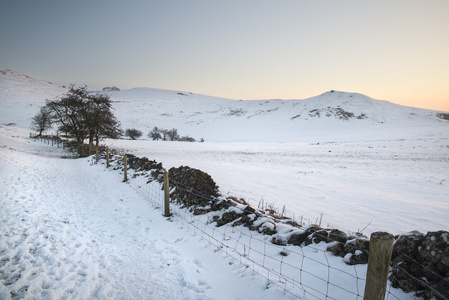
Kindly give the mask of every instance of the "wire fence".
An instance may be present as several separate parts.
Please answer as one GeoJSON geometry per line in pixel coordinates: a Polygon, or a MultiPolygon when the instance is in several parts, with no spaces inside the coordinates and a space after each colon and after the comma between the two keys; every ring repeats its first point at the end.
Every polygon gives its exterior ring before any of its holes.
{"type": "MultiPolygon", "coordinates": [[[[215,251],[221,251],[238,263],[242,265],[243,272],[249,272],[257,274],[265,279],[267,289],[273,286],[283,291],[286,296],[299,299],[363,299],[366,282],[367,264],[348,265],[343,262],[349,258],[332,255],[328,250],[330,244],[324,242],[303,247],[291,245],[280,245],[273,243],[273,236],[262,234],[238,223],[238,219],[218,227],[216,221],[225,211],[214,211],[203,214],[194,214],[191,209],[172,201],[170,205],[171,219],[179,224],[181,229],[187,229],[214,246],[215,251]]],[[[164,197],[163,184],[161,179],[156,178],[148,172],[135,170],[129,170],[127,183],[155,208],[164,211],[164,197]]],[[[205,195],[198,191],[172,180],[170,184],[170,191],[181,190],[192,197],[210,199],[210,195],[205,195]]],[[[436,289],[427,282],[425,278],[418,278],[406,272],[411,279],[418,285],[427,287],[435,299],[448,299],[445,294],[436,289]]],[[[400,289],[394,288],[389,281],[385,299],[410,299],[417,298],[414,293],[406,295],[400,289]]],[[[111,169],[118,171],[123,176],[123,153],[116,153],[111,160],[111,169]]],[[[448,284],[448,279],[431,270],[414,259],[410,258],[411,262],[425,269],[434,276],[438,276],[444,284],[448,284]]],[[[368,250],[359,248],[354,244],[354,252],[369,254],[368,250]]],[[[104,152],[94,159],[100,159],[100,163],[106,165],[104,152]]],[[[410,286],[402,286],[400,279],[397,283],[404,291],[410,291],[410,286]]],[[[324,241],[329,241],[329,236],[322,236],[324,241]]],[[[236,209],[232,207],[227,210],[236,209]]]]}
{"type": "MultiPolygon", "coordinates": [[[[271,236],[252,231],[243,226],[233,226],[232,222],[217,228],[214,218],[220,212],[213,212],[201,215],[195,215],[188,209],[179,204],[171,203],[170,207],[173,221],[180,223],[181,227],[191,231],[214,246],[217,251],[221,251],[240,263],[247,269],[265,278],[267,282],[267,288],[272,285],[276,286],[287,294],[300,299],[363,299],[363,294],[365,282],[366,266],[362,265],[352,266],[341,264],[341,258],[331,255],[326,249],[325,245],[318,245],[306,247],[284,246],[275,245],[271,241],[271,236]]],[[[129,180],[129,184],[139,193],[154,206],[162,209],[164,200],[161,183],[155,180],[150,181],[148,177],[139,175],[129,180]]],[[[194,190],[184,188],[178,183],[171,180],[170,185],[187,193],[191,193],[196,197],[208,197],[194,190]]]]}
{"type": "MultiPolygon", "coordinates": [[[[402,280],[392,273],[390,280],[395,282],[402,290],[409,292],[416,290],[412,287],[417,286],[425,289],[426,293],[417,293],[425,299],[436,299],[449,300],[449,278],[447,273],[445,278],[436,271],[431,269],[423,263],[418,261],[409,255],[397,249],[395,251],[404,258],[404,262],[393,266],[400,271],[402,275],[411,280],[402,280]],[[419,278],[412,274],[411,270],[416,270],[421,269],[426,276],[419,278]],[[426,278],[432,278],[432,282],[437,282],[437,284],[431,284],[426,278]],[[410,282],[414,283],[410,287],[410,282]],[[407,268],[402,265],[408,265],[407,268]]],[[[441,264],[447,264],[447,258],[442,258],[441,264]]]]}

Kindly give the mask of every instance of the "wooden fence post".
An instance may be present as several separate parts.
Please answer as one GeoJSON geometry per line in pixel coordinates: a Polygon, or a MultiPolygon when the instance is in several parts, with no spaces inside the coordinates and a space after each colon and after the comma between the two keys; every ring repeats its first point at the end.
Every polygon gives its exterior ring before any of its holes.
{"type": "Polygon", "coordinates": [[[170,212],[169,203],[169,183],[168,172],[164,172],[164,211],[164,216],[167,217],[171,216],[170,212]]]}
{"type": "Polygon", "coordinates": [[[394,237],[392,234],[385,232],[375,232],[371,234],[370,242],[367,272],[367,276],[364,294],[364,300],[381,300],[385,299],[386,288],[394,241],[394,237]]]}
{"type": "Polygon", "coordinates": [[[110,166],[109,161],[109,149],[110,148],[106,147],[106,167],[108,168],[110,166]]]}
{"type": "Polygon", "coordinates": [[[127,180],[127,156],[125,153],[124,158],[124,182],[127,182],[128,178],[127,180]]]}
{"type": "Polygon", "coordinates": [[[99,153],[98,146],[96,146],[96,163],[98,163],[99,157],[99,153]]]}

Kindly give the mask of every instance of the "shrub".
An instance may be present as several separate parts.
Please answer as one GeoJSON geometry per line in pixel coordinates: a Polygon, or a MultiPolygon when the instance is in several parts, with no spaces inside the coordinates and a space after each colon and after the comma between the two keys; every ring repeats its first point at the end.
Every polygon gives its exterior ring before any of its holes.
{"type": "MultiPolygon", "coordinates": [[[[173,128],[171,130],[163,129],[156,127],[154,127],[148,134],[147,136],[153,140],[174,141],[192,142],[196,142],[197,141],[193,138],[189,136],[180,136],[177,129],[173,128]]],[[[202,139],[201,142],[204,142],[204,139],[202,139]]]]}
{"type": "Polygon", "coordinates": [[[127,129],[125,133],[125,135],[132,139],[133,140],[134,140],[141,137],[142,136],[142,132],[136,129],[132,128],[131,129],[127,129]]]}

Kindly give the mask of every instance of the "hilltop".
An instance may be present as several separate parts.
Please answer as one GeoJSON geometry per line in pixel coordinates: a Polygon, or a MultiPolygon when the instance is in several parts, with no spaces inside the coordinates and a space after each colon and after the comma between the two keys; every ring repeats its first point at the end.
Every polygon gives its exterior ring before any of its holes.
{"type": "MultiPolygon", "coordinates": [[[[448,204],[449,124],[446,113],[398,105],[359,94],[332,90],[305,100],[271,100],[237,101],[186,92],[144,88],[109,92],[117,116],[125,129],[133,127],[145,133],[143,140],[109,139],[101,142],[114,151],[140,157],[162,164],[166,170],[182,166],[205,171],[216,183],[220,193],[249,204],[254,208],[280,212],[305,228],[318,226],[340,230],[350,236],[383,231],[400,234],[447,230],[449,208],[448,204]],[[148,141],[145,134],[155,126],[178,129],[180,134],[205,139],[205,143],[148,141]]],[[[151,182],[137,170],[126,184],[122,182],[121,167],[108,168],[90,158],[67,159],[67,150],[29,138],[30,119],[46,101],[67,93],[67,89],[8,70],[0,70],[0,143],[3,220],[4,245],[1,259],[6,271],[0,283],[0,298],[12,299],[34,295],[46,298],[62,294],[80,298],[166,297],[209,298],[220,294],[226,299],[249,295],[256,299],[286,298],[284,282],[279,290],[267,282],[282,277],[271,274],[261,280],[241,274],[255,274],[247,265],[242,267],[227,259],[217,259],[217,249],[209,247],[202,233],[186,234],[185,229],[198,222],[190,220],[183,224],[161,220],[161,190],[156,180],[151,182]],[[156,190],[149,192],[150,183],[155,184],[156,190]],[[156,206],[150,206],[149,201],[156,201],[156,206]]],[[[319,268],[319,261],[334,261],[340,270],[356,270],[357,282],[353,294],[363,291],[363,282],[357,274],[365,274],[366,266],[347,266],[344,261],[360,255],[341,257],[326,255],[327,246],[322,244],[301,248],[301,252],[315,255],[310,266],[317,279],[313,284],[315,291],[328,290],[328,283],[345,289],[330,297],[347,300],[349,281],[329,281],[329,267],[319,268]]],[[[295,277],[303,267],[304,257],[295,257],[296,246],[284,245],[281,252],[270,242],[276,252],[268,251],[270,257],[280,258],[282,272],[287,265],[298,267],[295,277]]],[[[232,232],[237,238],[237,243],[229,242],[234,247],[240,242],[245,226],[215,227],[207,215],[199,215],[208,223],[201,224],[201,233],[208,226],[215,235],[220,228],[224,228],[223,242],[232,232]]],[[[252,235],[247,235],[255,251],[244,245],[244,264],[250,253],[265,253],[266,245],[257,243],[252,235]]],[[[388,288],[399,299],[410,299],[414,295],[388,288]]],[[[177,221],[189,214],[186,209],[172,217],[177,221]]],[[[279,235],[288,234],[285,227],[277,225],[279,235]]]]}
{"type": "MultiPolygon", "coordinates": [[[[430,127],[439,132],[441,126],[446,127],[447,121],[437,117],[438,111],[402,106],[386,101],[376,100],[362,94],[337,91],[329,91],[317,96],[301,100],[283,100],[279,99],[242,101],[197,94],[189,92],[147,88],[135,88],[127,90],[101,92],[108,94],[111,98],[116,115],[124,128],[135,128],[144,132],[144,136],[155,126],[168,129],[177,128],[181,134],[216,142],[288,142],[341,140],[352,139],[378,139],[387,136],[396,138],[426,134],[430,127]]],[[[0,69],[0,100],[2,104],[1,125],[14,124],[18,127],[28,128],[31,118],[45,102],[45,99],[53,99],[64,94],[67,89],[45,81],[37,80],[13,71],[0,69]]]]}

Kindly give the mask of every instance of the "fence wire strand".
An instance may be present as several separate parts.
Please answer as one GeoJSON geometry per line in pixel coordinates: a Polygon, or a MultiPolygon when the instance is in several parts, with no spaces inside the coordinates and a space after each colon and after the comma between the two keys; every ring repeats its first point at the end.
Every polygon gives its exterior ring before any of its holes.
{"type": "MultiPolygon", "coordinates": [[[[287,294],[300,299],[342,299],[340,295],[345,294],[344,298],[349,298],[351,294],[354,299],[362,299],[363,295],[359,293],[361,287],[364,283],[365,279],[359,277],[357,273],[353,274],[347,270],[343,270],[332,265],[326,251],[310,245],[308,250],[314,255],[304,253],[303,247],[287,246],[281,246],[271,243],[269,236],[254,232],[243,226],[233,226],[233,222],[217,227],[209,215],[195,215],[180,204],[171,203],[172,219],[204,240],[214,245],[221,251],[236,260],[246,268],[266,279],[268,285],[275,286],[287,294]],[[344,287],[340,284],[330,282],[337,277],[345,276],[356,282],[353,290],[344,287]],[[319,272],[313,271],[318,267],[327,270],[322,277],[319,272]],[[296,260],[302,263],[299,266],[292,262],[296,260]],[[320,287],[315,286],[317,282],[321,282],[320,287]],[[287,257],[279,253],[288,253],[287,257]],[[299,248],[301,253],[293,249],[299,248]]],[[[140,176],[132,179],[136,182],[131,184],[146,198],[159,197],[157,201],[151,200],[158,208],[162,206],[163,194],[152,192],[145,188],[142,189],[142,184],[137,180],[140,176]]],[[[210,197],[171,180],[172,185],[193,196],[209,200],[210,197]]],[[[161,184],[152,182],[152,189],[161,189],[161,184]]]]}
{"type": "MultiPolygon", "coordinates": [[[[238,261],[241,265],[267,280],[267,288],[272,285],[283,291],[284,293],[299,299],[350,299],[363,299],[362,291],[367,279],[359,276],[358,266],[347,266],[342,270],[341,258],[333,256],[316,244],[305,247],[291,246],[281,246],[273,244],[267,235],[252,231],[242,225],[233,226],[234,221],[217,227],[212,218],[221,212],[214,212],[209,214],[195,215],[185,207],[175,201],[171,201],[171,219],[177,222],[180,227],[192,231],[194,235],[199,235],[201,239],[216,247],[214,251],[221,251],[233,260],[238,261]],[[354,282],[351,289],[346,280],[354,282]]],[[[143,172],[140,173],[130,169],[128,182],[130,186],[156,209],[163,210],[164,196],[161,183],[143,172]]],[[[210,200],[211,196],[204,194],[178,182],[173,181],[171,190],[180,189],[184,192],[201,199],[210,200]]],[[[111,169],[118,170],[123,174],[123,166],[120,155],[110,159],[111,169]]],[[[447,299],[424,281],[413,276],[400,267],[396,266],[420,284],[429,287],[442,299],[447,299]]],[[[441,279],[447,282],[447,278],[442,277],[402,252],[404,256],[441,279]]],[[[393,298],[398,299],[390,283],[387,292],[387,299],[393,298]]],[[[65,146],[62,140],[53,138],[57,147],[61,143],[65,146]]],[[[360,249],[355,245],[348,244],[355,249],[369,254],[366,250],[360,249]]],[[[105,159],[104,155],[100,154],[100,159],[105,159]]]]}

